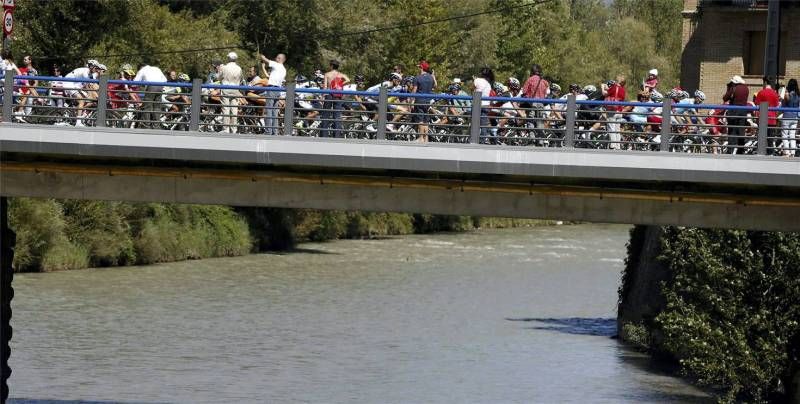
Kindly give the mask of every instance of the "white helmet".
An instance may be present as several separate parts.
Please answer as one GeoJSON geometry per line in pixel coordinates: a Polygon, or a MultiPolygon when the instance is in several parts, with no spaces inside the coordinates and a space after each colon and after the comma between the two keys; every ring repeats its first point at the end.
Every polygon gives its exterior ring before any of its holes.
{"type": "Polygon", "coordinates": [[[89,59],[87,62],[87,66],[90,67],[98,67],[100,64],[97,60],[93,59],[89,59]]]}
{"type": "Polygon", "coordinates": [[[654,68],[655,69],[651,69],[648,73],[651,75],[658,76],[658,70],[654,68]]]}
{"type": "Polygon", "coordinates": [[[230,61],[236,61],[238,59],[238,55],[234,52],[229,52],[227,56],[230,61]]]}

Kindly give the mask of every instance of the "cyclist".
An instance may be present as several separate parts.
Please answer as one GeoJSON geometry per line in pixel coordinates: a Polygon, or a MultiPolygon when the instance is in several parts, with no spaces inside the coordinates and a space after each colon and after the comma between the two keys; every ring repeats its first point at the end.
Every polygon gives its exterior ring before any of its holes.
{"type": "MultiPolygon", "coordinates": [[[[76,113],[75,126],[85,126],[83,120],[87,114],[85,108],[92,99],[96,99],[96,93],[95,86],[90,86],[89,83],[78,81],[68,81],[64,83],[65,95],[77,103],[76,113]]],[[[77,68],[66,75],[65,78],[73,79],[90,80],[96,79],[99,74],[101,65],[97,60],[91,59],[87,61],[86,66],[77,68]]]]}
{"type": "MultiPolygon", "coordinates": [[[[125,108],[132,102],[137,104],[140,100],[135,88],[126,83],[108,83],[108,98],[113,109],[120,109],[125,108]]],[[[131,81],[135,75],[135,71],[131,65],[126,63],[121,66],[118,79],[126,81],[131,81]]]]}
{"type": "MultiPolygon", "coordinates": [[[[322,108],[322,104],[317,93],[313,93],[301,91],[296,91],[296,104],[301,109],[300,113],[305,113],[305,117],[298,120],[294,127],[301,128],[308,126],[310,127],[318,124],[316,119],[320,112],[319,110],[322,108]]],[[[295,77],[296,87],[297,90],[319,88],[316,81],[310,81],[304,76],[299,74],[295,77]]]]}
{"type": "MultiPolygon", "coordinates": [[[[387,125],[387,130],[391,131],[395,131],[395,124],[401,121],[411,111],[411,106],[413,102],[413,98],[408,97],[402,96],[391,96],[388,98],[389,110],[393,115],[390,124],[387,125]]],[[[399,88],[392,89],[391,91],[397,93],[412,93],[415,85],[416,77],[411,75],[407,75],[402,78],[401,83],[399,88]]]]}

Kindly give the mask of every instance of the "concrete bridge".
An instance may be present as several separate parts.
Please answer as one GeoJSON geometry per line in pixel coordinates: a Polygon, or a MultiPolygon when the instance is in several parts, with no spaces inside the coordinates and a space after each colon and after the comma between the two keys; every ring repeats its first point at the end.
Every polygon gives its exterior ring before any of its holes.
{"type": "Polygon", "coordinates": [[[7,197],[36,197],[210,204],[496,216],[599,222],[794,231],[800,231],[800,160],[752,155],[722,155],[452,144],[251,135],[231,135],[107,128],[75,128],[4,123],[0,125],[0,195],[7,197]]]}

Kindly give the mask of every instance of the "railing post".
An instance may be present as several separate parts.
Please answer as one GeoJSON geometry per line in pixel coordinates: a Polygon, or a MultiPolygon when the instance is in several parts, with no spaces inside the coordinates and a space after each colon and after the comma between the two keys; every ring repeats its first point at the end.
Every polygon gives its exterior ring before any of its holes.
{"type": "Polygon", "coordinates": [[[108,96],[108,76],[104,75],[99,77],[99,85],[97,103],[96,119],[95,126],[98,127],[106,127],[107,108],[108,96]]]}
{"type": "Polygon", "coordinates": [[[2,112],[4,122],[12,122],[13,118],[13,87],[14,81],[13,74],[13,70],[9,69],[5,72],[4,81],[4,90],[2,112]]]}
{"type": "Polygon", "coordinates": [[[569,94],[567,98],[567,102],[565,126],[564,143],[564,147],[569,148],[574,148],[575,144],[575,124],[577,108],[576,100],[576,96],[573,94],[569,94]]]}
{"type": "Polygon", "coordinates": [[[388,89],[384,86],[379,87],[378,105],[377,128],[376,138],[379,140],[385,140],[386,138],[387,112],[388,114],[388,89]]]}
{"type": "MultiPolygon", "coordinates": [[[[294,127],[294,108],[296,84],[294,83],[288,83],[285,87],[284,127],[284,136],[292,136],[294,127]]],[[[278,103],[273,104],[277,107],[278,103]]],[[[277,127],[274,132],[277,133],[277,127]]],[[[277,119],[276,124],[277,126],[277,119]]]]}
{"type": "Polygon", "coordinates": [[[480,143],[481,125],[481,119],[482,107],[481,103],[482,95],[480,91],[474,91],[473,96],[471,110],[470,133],[470,139],[469,143],[476,144],[480,143]]]}
{"type": "Polygon", "coordinates": [[[767,155],[768,137],[768,108],[769,106],[767,102],[762,102],[759,106],[758,132],[757,137],[757,155],[767,155]]]}
{"type": "Polygon", "coordinates": [[[189,128],[190,131],[199,131],[200,114],[202,107],[202,85],[203,81],[199,78],[195,78],[192,82],[191,105],[190,109],[189,128]]]}
{"type": "Polygon", "coordinates": [[[671,98],[665,98],[663,102],[662,109],[661,137],[660,148],[661,151],[669,151],[672,136],[671,113],[671,98]]]}

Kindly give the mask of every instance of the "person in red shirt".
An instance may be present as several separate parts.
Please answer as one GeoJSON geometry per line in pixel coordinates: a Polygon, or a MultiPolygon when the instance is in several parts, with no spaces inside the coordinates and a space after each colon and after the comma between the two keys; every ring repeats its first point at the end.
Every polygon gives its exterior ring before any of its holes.
{"type": "MultiPolygon", "coordinates": [[[[527,98],[543,99],[547,97],[549,91],[550,83],[542,77],[542,71],[541,66],[537,64],[533,64],[531,70],[531,75],[526,81],[522,89],[523,94],[527,98]]],[[[540,129],[544,128],[544,105],[541,103],[521,103],[522,108],[529,107],[533,110],[529,113],[529,117],[533,118],[533,125],[536,129],[540,129]]]]}
{"type": "MultiPolygon", "coordinates": [[[[765,76],[763,80],[764,87],[757,94],[755,98],[755,103],[758,106],[765,101],[769,107],[780,107],[780,98],[776,91],[773,89],[774,83],[773,79],[765,76]]],[[[776,111],[768,111],[768,148],[771,150],[775,150],[776,143],[779,137],[779,131],[776,111]]]]}
{"type": "MultiPolygon", "coordinates": [[[[615,149],[621,149],[620,124],[625,121],[621,113],[623,106],[613,105],[606,107],[607,115],[607,125],[610,143],[608,148],[615,149]]],[[[624,75],[618,75],[615,80],[610,80],[601,86],[605,102],[606,101],[614,102],[625,101],[626,97],[626,91],[625,89],[626,79],[624,75]]]]}

